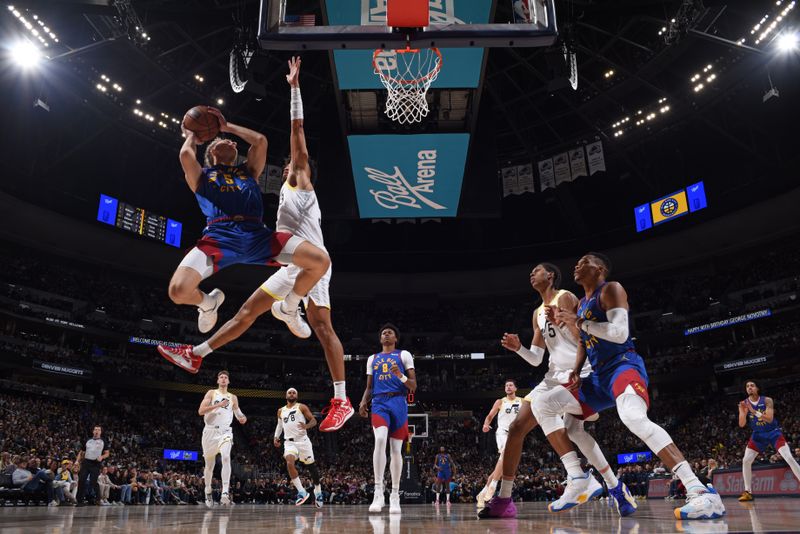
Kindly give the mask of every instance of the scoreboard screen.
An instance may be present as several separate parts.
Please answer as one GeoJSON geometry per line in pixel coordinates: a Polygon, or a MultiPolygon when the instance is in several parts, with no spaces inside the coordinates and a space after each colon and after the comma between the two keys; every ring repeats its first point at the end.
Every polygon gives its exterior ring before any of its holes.
{"type": "Polygon", "coordinates": [[[702,181],[648,203],[638,206],[634,209],[636,228],[638,233],[654,226],[693,212],[706,208],[707,204],[703,182],[702,181]]]}
{"type": "Polygon", "coordinates": [[[179,249],[181,242],[182,223],[120,201],[118,199],[101,194],[98,208],[97,221],[163,242],[179,249]]]}

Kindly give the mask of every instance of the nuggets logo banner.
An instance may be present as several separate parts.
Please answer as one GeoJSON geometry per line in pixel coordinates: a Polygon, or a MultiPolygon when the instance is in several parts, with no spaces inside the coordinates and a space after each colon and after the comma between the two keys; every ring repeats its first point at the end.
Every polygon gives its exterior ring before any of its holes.
{"type": "Polygon", "coordinates": [[[678,192],[655,201],[650,204],[653,223],[656,225],[666,221],[688,213],[688,204],[685,189],[678,192]]]}
{"type": "Polygon", "coordinates": [[[424,134],[420,135],[357,135],[348,137],[359,211],[362,218],[392,218],[455,217],[457,213],[466,161],[469,138],[469,134],[424,134]]]}

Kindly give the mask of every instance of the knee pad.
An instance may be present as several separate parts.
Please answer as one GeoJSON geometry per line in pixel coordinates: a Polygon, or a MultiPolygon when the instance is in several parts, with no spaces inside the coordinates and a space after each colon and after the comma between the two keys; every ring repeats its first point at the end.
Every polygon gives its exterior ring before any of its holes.
{"type": "Polygon", "coordinates": [[[640,396],[632,392],[626,392],[619,396],[616,401],[618,412],[620,419],[630,431],[642,440],[652,451],[657,453],[665,447],[673,442],[668,433],[662,428],[651,421],[647,415],[647,404],[640,396]]]}

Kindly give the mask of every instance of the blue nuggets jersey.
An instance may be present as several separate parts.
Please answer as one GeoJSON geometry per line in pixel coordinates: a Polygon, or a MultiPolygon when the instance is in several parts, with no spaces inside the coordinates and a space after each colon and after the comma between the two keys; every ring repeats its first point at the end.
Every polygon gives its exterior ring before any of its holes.
{"type": "MultiPolygon", "coordinates": [[[[770,432],[780,427],[778,420],[773,418],[772,422],[760,421],[752,412],[748,411],[747,416],[748,423],[754,433],[763,433],[770,432]]],[[[749,398],[745,400],[747,401],[753,409],[763,414],[767,409],[764,396],[760,396],[757,403],[752,403],[749,398]]]]}
{"type": "Polygon", "coordinates": [[[439,468],[440,472],[451,472],[451,462],[448,454],[443,454],[439,453],[436,458],[435,465],[439,468]]]}
{"type": "Polygon", "coordinates": [[[373,396],[389,393],[405,393],[407,390],[406,386],[390,370],[393,363],[397,364],[402,374],[407,374],[401,356],[401,350],[396,350],[389,353],[378,353],[373,356],[372,369],[373,384],[372,382],[373,396]]]}
{"type": "Polygon", "coordinates": [[[263,215],[263,204],[261,192],[255,179],[249,175],[246,166],[243,164],[238,166],[219,165],[203,168],[199,185],[195,193],[200,208],[209,221],[216,218],[225,217],[243,216],[260,220],[263,215]]]}
{"type": "MultiPolygon", "coordinates": [[[[588,360],[595,371],[599,371],[602,365],[612,360],[617,356],[629,352],[635,352],[635,347],[629,336],[624,343],[616,343],[598,338],[581,330],[580,335],[586,350],[588,360]]],[[[607,314],[600,304],[600,295],[605,283],[602,283],[587,300],[586,296],[581,299],[577,311],[577,316],[587,321],[602,322],[608,322],[607,314]]]]}

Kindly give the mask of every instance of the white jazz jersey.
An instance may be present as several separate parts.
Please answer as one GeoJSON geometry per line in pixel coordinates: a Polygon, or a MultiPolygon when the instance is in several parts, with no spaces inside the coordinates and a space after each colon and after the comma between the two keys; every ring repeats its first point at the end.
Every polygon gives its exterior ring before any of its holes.
{"type": "Polygon", "coordinates": [[[291,455],[295,457],[301,462],[305,464],[310,464],[315,461],[312,444],[305,430],[298,429],[298,423],[307,424],[306,419],[299,407],[299,404],[292,407],[285,406],[281,408],[280,415],[283,424],[284,438],[284,457],[291,455]]]}
{"type": "Polygon", "coordinates": [[[324,242],[321,227],[321,212],[315,191],[306,191],[289,185],[287,179],[281,187],[277,215],[276,230],[289,233],[307,240],[318,247],[324,249],[324,242]]]}
{"type": "Polygon", "coordinates": [[[498,452],[503,452],[507,439],[509,428],[519,412],[522,400],[519,396],[512,401],[503,396],[497,418],[498,426],[495,434],[498,452]]]}
{"type": "MultiPolygon", "coordinates": [[[[536,320],[545,342],[549,355],[549,368],[544,378],[545,382],[560,383],[566,383],[569,374],[573,369],[576,361],[578,340],[565,328],[561,328],[547,321],[543,303],[536,311],[536,320]]],[[[587,359],[581,372],[582,378],[591,373],[591,367],[587,359]]],[[[549,305],[557,306],[560,296],[568,291],[560,289],[549,305]]]]}
{"type": "Polygon", "coordinates": [[[212,405],[217,405],[221,403],[226,399],[229,401],[227,407],[218,407],[204,415],[204,421],[207,426],[215,426],[221,429],[231,426],[233,418],[233,395],[230,393],[223,394],[218,390],[213,390],[212,405]]]}

